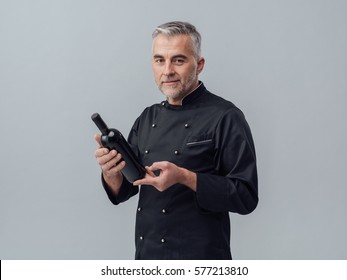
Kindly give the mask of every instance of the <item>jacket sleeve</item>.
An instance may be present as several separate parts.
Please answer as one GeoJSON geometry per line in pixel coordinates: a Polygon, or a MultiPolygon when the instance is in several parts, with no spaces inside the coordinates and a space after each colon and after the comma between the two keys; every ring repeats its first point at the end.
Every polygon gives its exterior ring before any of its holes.
{"type": "Polygon", "coordinates": [[[138,187],[133,185],[128,181],[124,178],[123,177],[123,182],[120,189],[119,193],[116,195],[112,192],[110,188],[104,179],[102,175],[102,184],[106,192],[108,197],[110,200],[114,205],[118,205],[118,204],[128,200],[131,197],[137,194],[138,192],[138,187]]]}
{"type": "MultiPolygon", "coordinates": [[[[104,179],[101,175],[102,184],[106,192],[108,197],[113,204],[118,205],[118,204],[126,201],[130,198],[135,195],[139,192],[139,187],[135,186],[131,183],[123,176],[123,181],[118,194],[116,195],[114,194],[104,179]]],[[[139,155],[137,145],[137,129],[139,119],[137,119],[134,124],[129,134],[128,138],[128,142],[134,152],[138,157],[139,155]]]]}
{"type": "Polygon", "coordinates": [[[229,211],[241,214],[247,214],[253,211],[256,207],[258,203],[258,189],[256,159],[255,150],[251,132],[242,112],[236,108],[232,108],[225,113],[220,120],[216,128],[215,139],[216,150],[215,159],[215,174],[201,173],[197,173],[197,186],[196,197],[198,206],[206,211],[217,212],[229,211]]]}

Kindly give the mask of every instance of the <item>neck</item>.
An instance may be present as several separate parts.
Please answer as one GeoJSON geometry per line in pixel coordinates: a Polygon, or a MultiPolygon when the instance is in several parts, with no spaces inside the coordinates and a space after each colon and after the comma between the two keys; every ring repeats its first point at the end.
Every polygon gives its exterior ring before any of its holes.
{"type": "Polygon", "coordinates": [[[196,86],[189,92],[185,95],[183,96],[185,97],[175,99],[169,98],[168,99],[168,103],[171,105],[180,105],[180,107],[183,103],[184,98],[191,94],[193,92],[199,87],[201,83],[198,81],[197,80],[196,86]]]}

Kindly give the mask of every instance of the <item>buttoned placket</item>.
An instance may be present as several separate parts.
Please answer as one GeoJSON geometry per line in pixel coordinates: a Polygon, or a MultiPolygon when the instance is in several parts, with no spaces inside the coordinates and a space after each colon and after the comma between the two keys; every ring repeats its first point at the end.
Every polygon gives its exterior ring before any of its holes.
{"type": "MultiPolygon", "coordinates": [[[[167,214],[167,211],[164,207],[161,211],[161,212],[163,215],[167,214]]],[[[165,237],[162,237],[160,241],[161,241],[162,244],[166,242],[166,241],[165,237]]]]}
{"type": "MultiPolygon", "coordinates": [[[[186,129],[190,128],[190,124],[189,123],[185,123],[184,126],[185,130],[186,129]]],[[[180,155],[180,151],[177,149],[172,152],[176,155],[180,155]]],[[[152,123],[151,127],[154,128],[158,127],[157,126],[157,124],[156,123],[152,123]]],[[[144,152],[146,155],[150,153],[150,150],[148,149],[147,148],[144,152]]],[[[162,105],[165,105],[165,102],[163,102],[162,105]]]]}
{"type": "MultiPolygon", "coordinates": [[[[139,206],[137,209],[138,212],[141,212],[142,211],[142,207],[139,206]]],[[[144,236],[142,235],[141,236],[140,234],[139,239],[141,242],[144,238],[144,236]]]]}
{"type": "MultiPolygon", "coordinates": [[[[180,156],[180,150],[176,149],[175,151],[174,149],[174,154],[178,156],[179,154],[180,156]]],[[[185,123],[184,126],[185,130],[186,129],[190,127],[189,123],[185,123]]]]}
{"type": "MultiPolygon", "coordinates": [[[[190,122],[184,121],[186,122],[182,122],[181,127],[181,133],[186,134],[191,127],[191,126],[190,122]]],[[[160,124],[158,127],[158,122],[157,122],[154,120],[150,125],[150,129],[158,129],[160,128],[160,124]]],[[[160,243],[163,244],[167,243],[167,239],[165,235],[163,235],[159,240],[160,243]]],[[[181,153],[180,149],[174,149],[173,152],[175,156],[179,156],[182,154],[181,153]]],[[[149,155],[151,150],[154,146],[152,147],[150,146],[144,151],[145,155],[149,155]]],[[[160,211],[162,215],[167,215],[168,213],[166,208],[162,208],[160,211]]],[[[144,240],[144,235],[140,235],[139,238],[141,241],[144,240]]],[[[138,212],[139,212],[143,211],[142,207],[138,207],[138,212]]],[[[162,101],[162,105],[165,106],[166,103],[162,101]]],[[[166,219],[166,218],[167,217],[163,218],[166,219]]]]}

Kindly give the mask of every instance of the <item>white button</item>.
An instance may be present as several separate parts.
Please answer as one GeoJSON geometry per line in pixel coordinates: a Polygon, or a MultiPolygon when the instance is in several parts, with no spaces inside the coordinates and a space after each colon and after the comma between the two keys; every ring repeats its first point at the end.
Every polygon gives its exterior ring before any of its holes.
{"type": "Polygon", "coordinates": [[[185,126],[185,128],[188,128],[189,126],[190,125],[186,123],[185,126]]]}
{"type": "Polygon", "coordinates": [[[145,154],[148,154],[150,152],[147,150],[146,149],[145,154]]]}
{"type": "Polygon", "coordinates": [[[173,152],[177,155],[180,153],[178,152],[180,151],[176,150],[173,152]]]}
{"type": "Polygon", "coordinates": [[[139,239],[142,240],[143,240],[143,236],[140,236],[139,239]]]}
{"type": "Polygon", "coordinates": [[[164,106],[165,104],[165,102],[163,102],[160,104],[164,106]]]}
{"type": "Polygon", "coordinates": [[[154,129],[156,126],[156,124],[153,123],[152,126],[154,129]]]}
{"type": "Polygon", "coordinates": [[[162,213],[164,213],[165,215],[166,211],[165,209],[164,209],[162,209],[162,213]]]}
{"type": "Polygon", "coordinates": [[[140,206],[138,209],[139,213],[142,209],[140,206]]]}
{"type": "Polygon", "coordinates": [[[166,241],[163,237],[161,240],[161,243],[165,243],[166,241]]]}

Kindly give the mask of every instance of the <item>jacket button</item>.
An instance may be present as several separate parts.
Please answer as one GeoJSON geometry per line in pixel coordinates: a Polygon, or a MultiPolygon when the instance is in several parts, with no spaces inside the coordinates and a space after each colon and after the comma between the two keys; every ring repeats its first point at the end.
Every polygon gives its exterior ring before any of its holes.
{"type": "Polygon", "coordinates": [[[142,240],[145,238],[142,236],[140,236],[139,239],[142,240]]]}
{"type": "Polygon", "coordinates": [[[153,123],[152,126],[154,129],[156,126],[156,124],[153,123]]]}
{"type": "Polygon", "coordinates": [[[176,150],[174,151],[175,155],[178,155],[180,153],[178,152],[180,151],[176,150]]]}
{"type": "Polygon", "coordinates": [[[166,212],[166,210],[164,209],[162,209],[162,213],[165,214],[166,212]]]}
{"type": "Polygon", "coordinates": [[[161,240],[161,243],[165,243],[166,241],[163,237],[161,240]]]}
{"type": "Polygon", "coordinates": [[[184,126],[186,127],[184,128],[188,128],[189,126],[189,124],[187,122],[184,126]]]}
{"type": "Polygon", "coordinates": [[[149,152],[149,150],[145,150],[145,154],[148,154],[149,152]]]}
{"type": "Polygon", "coordinates": [[[142,209],[140,206],[137,210],[140,212],[142,209]]]}

